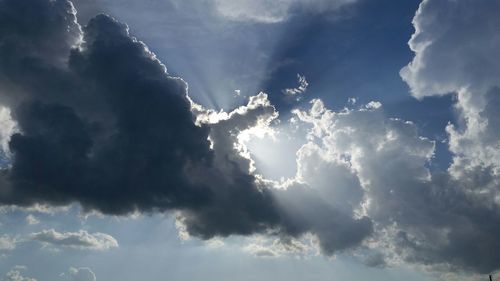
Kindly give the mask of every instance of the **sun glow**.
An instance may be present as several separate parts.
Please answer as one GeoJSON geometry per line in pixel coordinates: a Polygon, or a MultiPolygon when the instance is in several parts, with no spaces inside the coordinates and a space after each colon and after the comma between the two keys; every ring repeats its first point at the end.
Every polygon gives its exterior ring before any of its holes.
{"type": "Polygon", "coordinates": [[[238,141],[248,151],[248,155],[254,162],[257,174],[261,174],[266,178],[273,180],[283,180],[294,177],[297,169],[296,160],[296,153],[305,142],[304,135],[301,136],[292,130],[290,124],[284,124],[280,123],[269,126],[257,126],[243,132],[238,135],[238,141]]]}

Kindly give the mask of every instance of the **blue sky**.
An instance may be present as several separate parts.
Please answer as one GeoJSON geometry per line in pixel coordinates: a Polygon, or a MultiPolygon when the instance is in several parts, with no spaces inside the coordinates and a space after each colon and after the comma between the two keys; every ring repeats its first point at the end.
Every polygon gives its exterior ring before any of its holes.
{"type": "Polygon", "coordinates": [[[148,0],[144,1],[122,0],[0,0],[0,143],[3,162],[0,180],[0,281],[94,280],[348,280],[476,280],[499,271],[499,254],[490,250],[500,247],[500,137],[496,107],[500,90],[499,39],[496,29],[500,7],[495,1],[449,0],[253,0],[148,0]]]}

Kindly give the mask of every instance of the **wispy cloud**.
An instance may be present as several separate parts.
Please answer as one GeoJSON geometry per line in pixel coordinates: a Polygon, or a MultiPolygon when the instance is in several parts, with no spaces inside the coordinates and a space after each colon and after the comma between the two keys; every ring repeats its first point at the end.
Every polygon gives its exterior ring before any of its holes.
{"type": "Polygon", "coordinates": [[[297,74],[297,78],[298,86],[294,88],[288,88],[284,90],[283,91],[285,95],[294,96],[305,93],[309,84],[307,80],[306,81],[306,77],[299,74],[297,74]]]}
{"type": "Polygon", "coordinates": [[[335,10],[349,3],[355,2],[357,0],[332,0],[330,1],[324,0],[244,0],[215,0],[217,11],[223,16],[231,20],[240,21],[251,21],[267,23],[277,23],[285,20],[292,14],[298,10],[305,12],[318,13],[335,10]]]}

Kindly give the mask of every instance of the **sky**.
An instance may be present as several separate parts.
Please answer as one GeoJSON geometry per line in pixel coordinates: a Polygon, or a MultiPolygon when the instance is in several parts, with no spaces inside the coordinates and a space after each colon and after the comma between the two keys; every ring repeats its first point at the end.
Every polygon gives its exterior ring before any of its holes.
{"type": "Polygon", "coordinates": [[[500,278],[500,159],[500,61],[500,1],[485,0],[105,0],[0,0],[0,281],[134,281],[307,280],[316,281],[367,280],[464,281],[500,278]]]}

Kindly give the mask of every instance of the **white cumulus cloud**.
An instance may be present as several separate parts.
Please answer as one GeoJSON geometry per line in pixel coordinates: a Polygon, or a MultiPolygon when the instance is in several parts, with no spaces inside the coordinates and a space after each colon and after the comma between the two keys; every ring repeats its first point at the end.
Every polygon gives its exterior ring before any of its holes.
{"type": "Polygon", "coordinates": [[[69,272],[61,274],[61,276],[65,278],[65,280],[72,281],[96,281],[96,277],[94,273],[90,268],[86,267],[74,268],[76,267],[72,267],[67,271],[69,272]]]}
{"type": "Polygon", "coordinates": [[[110,235],[103,233],[89,233],[85,230],[81,230],[77,232],[58,232],[53,229],[45,230],[40,232],[31,234],[31,239],[56,248],[68,248],[86,250],[97,250],[101,251],[119,247],[116,239],[110,235]]]}
{"type": "MultiPolygon", "coordinates": [[[[449,125],[447,129],[450,149],[455,155],[450,171],[457,177],[470,178],[474,177],[485,179],[490,176],[498,177],[500,170],[500,115],[498,108],[500,100],[500,36],[498,32],[500,2],[485,0],[425,0],[421,4],[413,20],[415,32],[408,44],[415,53],[414,60],[401,70],[401,76],[409,85],[412,93],[416,98],[453,93],[457,95],[456,107],[461,121],[459,125],[449,125]]],[[[477,191],[490,193],[500,204],[500,193],[492,188],[477,191]]]]}

